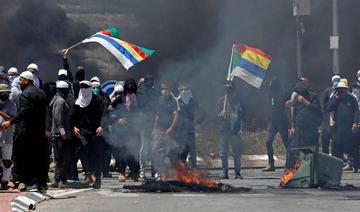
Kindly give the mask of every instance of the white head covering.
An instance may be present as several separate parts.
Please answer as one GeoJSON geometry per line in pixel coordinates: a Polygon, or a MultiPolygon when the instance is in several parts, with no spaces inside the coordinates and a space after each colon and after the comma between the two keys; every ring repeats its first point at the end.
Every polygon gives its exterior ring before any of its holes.
{"type": "Polygon", "coordinates": [[[68,75],[67,70],[63,69],[60,69],[58,72],[58,76],[63,75],[67,76],[68,75]]]}
{"type": "Polygon", "coordinates": [[[114,93],[119,92],[124,92],[124,87],[121,85],[116,85],[114,88],[114,93]]]}
{"type": "Polygon", "coordinates": [[[18,69],[14,67],[11,67],[8,71],[7,73],[10,74],[14,74],[18,75],[18,69]]]}
{"type": "Polygon", "coordinates": [[[118,84],[118,85],[115,86],[113,91],[109,96],[110,100],[111,99],[115,96],[115,93],[120,92],[124,92],[124,87],[123,86],[118,84]]]}
{"type": "Polygon", "coordinates": [[[38,66],[34,63],[32,63],[28,65],[27,70],[32,69],[37,70],[35,71],[39,71],[38,66]]]}
{"type": "Polygon", "coordinates": [[[92,97],[93,94],[92,93],[91,82],[85,80],[80,82],[80,86],[81,84],[85,84],[91,87],[87,88],[80,88],[78,99],[76,100],[75,104],[80,106],[82,108],[86,107],[90,104],[92,97]]]}
{"type": "Polygon", "coordinates": [[[101,83],[100,79],[98,78],[100,77],[95,76],[94,77],[90,79],[90,81],[91,83],[96,82],[101,83]]]}
{"type": "Polygon", "coordinates": [[[21,77],[22,77],[28,80],[33,81],[35,80],[35,78],[33,74],[29,71],[25,71],[21,73],[20,76],[21,77]]]}
{"type": "Polygon", "coordinates": [[[340,75],[334,75],[332,78],[332,82],[336,81],[334,80],[336,79],[340,80],[341,79],[340,75]]]}
{"type": "Polygon", "coordinates": [[[63,81],[57,81],[56,84],[56,88],[69,88],[69,86],[67,82],[63,81]]]}

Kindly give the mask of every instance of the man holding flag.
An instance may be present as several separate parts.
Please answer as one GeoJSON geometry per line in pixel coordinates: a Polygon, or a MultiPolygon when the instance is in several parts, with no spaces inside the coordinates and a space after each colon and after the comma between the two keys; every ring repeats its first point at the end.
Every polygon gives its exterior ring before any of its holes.
{"type": "Polygon", "coordinates": [[[235,179],[242,179],[240,172],[241,165],[240,158],[240,136],[242,132],[243,126],[243,122],[244,112],[239,100],[239,98],[235,91],[235,87],[232,81],[227,81],[225,84],[226,94],[219,99],[216,110],[218,119],[220,139],[219,144],[220,151],[219,152],[222,164],[222,168],[223,172],[221,179],[229,179],[228,172],[228,146],[230,145],[232,149],[234,159],[235,171],[235,179]]]}

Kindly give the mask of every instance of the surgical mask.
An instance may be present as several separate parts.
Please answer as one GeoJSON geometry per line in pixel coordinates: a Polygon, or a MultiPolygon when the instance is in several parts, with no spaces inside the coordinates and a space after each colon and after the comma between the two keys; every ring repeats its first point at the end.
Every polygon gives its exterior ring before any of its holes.
{"type": "Polygon", "coordinates": [[[336,88],[337,85],[339,81],[334,81],[333,84],[333,86],[331,87],[336,88]]]}
{"type": "Polygon", "coordinates": [[[12,84],[13,80],[18,76],[13,75],[12,75],[8,77],[9,80],[12,84]]]}
{"type": "Polygon", "coordinates": [[[92,88],[92,90],[95,95],[99,95],[100,93],[100,88],[99,87],[96,87],[92,88]]]}
{"type": "Polygon", "coordinates": [[[358,81],[360,82],[360,77],[358,77],[358,81]]]}
{"type": "Polygon", "coordinates": [[[163,96],[166,94],[166,90],[164,89],[163,90],[162,88],[161,93],[163,96]]]}
{"type": "Polygon", "coordinates": [[[192,94],[191,90],[183,90],[180,94],[178,98],[180,99],[181,98],[185,104],[188,104],[192,96],[192,94]]]}

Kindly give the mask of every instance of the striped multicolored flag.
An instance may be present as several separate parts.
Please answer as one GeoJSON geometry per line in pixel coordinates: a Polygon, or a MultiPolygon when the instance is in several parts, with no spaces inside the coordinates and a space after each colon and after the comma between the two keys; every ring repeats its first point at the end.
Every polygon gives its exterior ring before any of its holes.
{"type": "Polygon", "coordinates": [[[124,41],[119,39],[119,34],[117,28],[108,28],[110,29],[103,30],[85,39],[81,43],[95,42],[100,44],[113,54],[117,59],[127,70],[136,64],[147,58],[152,55],[155,51],[124,41]]]}
{"type": "Polygon", "coordinates": [[[260,88],[264,78],[265,78],[265,74],[271,62],[271,57],[259,49],[251,47],[247,45],[239,44],[233,44],[231,58],[229,67],[228,71],[227,80],[233,80],[234,76],[238,77],[242,79],[251,85],[257,88],[260,88]]]}

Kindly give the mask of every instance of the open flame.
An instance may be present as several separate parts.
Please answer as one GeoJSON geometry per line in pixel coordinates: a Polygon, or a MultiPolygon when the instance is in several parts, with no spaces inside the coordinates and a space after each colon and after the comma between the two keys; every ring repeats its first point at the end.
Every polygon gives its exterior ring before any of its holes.
{"type": "Polygon", "coordinates": [[[184,162],[179,162],[177,166],[176,167],[176,178],[178,181],[190,184],[194,184],[206,186],[210,188],[214,188],[219,187],[219,182],[218,182],[211,180],[205,176],[197,170],[189,168],[184,162]]]}
{"type": "Polygon", "coordinates": [[[301,163],[300,160],[296,160],[295,163],[292,168],[288,169],[283,175],[280,181],[279,186],[285,186],[294,176],[299,168],[301,163]]]}

